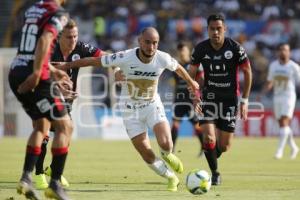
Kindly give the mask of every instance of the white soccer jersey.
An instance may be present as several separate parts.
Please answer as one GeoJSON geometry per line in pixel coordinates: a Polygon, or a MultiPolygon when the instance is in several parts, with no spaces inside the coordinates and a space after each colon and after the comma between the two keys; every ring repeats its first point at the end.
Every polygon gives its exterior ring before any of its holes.
{"type": "Polygon", "coordinates": [[[269,70],[267,80],[273,82],[274,92],[274,97],[286,97],[295,96],[295,85],[300,79],[300,72],[299,65],[293,61],[291,60],[287,63],[286,64],[282,64],[277,60],[273,62],[272,62],[269,68],[269,70]]]}
{"type": "Polygon", "coordinates": [[[122,85],[121,96],[123,100],[125,96],[134,101],[135,100],[143,100],[148,101],[153,99],[157,96],[157,92],[158,84],[159,77],[166,68],[172,71],[176,70],[178,66],[178,62],[167,53],[158,50],[150,63],[145,63],[141,62],[137,55],[138,48],[135,48],[124,51],[118,52],[113,54],[105,55],[101,57],[101,62],[104,67],[119,67],[123,72],[126,77],[126,83],[122,85]]]}

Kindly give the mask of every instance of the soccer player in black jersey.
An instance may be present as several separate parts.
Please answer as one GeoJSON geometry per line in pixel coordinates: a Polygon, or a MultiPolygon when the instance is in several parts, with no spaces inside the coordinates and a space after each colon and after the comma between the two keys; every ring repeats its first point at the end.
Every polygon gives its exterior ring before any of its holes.
{"type": "MultiPolygon", "coordinates": [[[[97,57],[101,56],[104,52],[98,48],[92,46],[92,45],[84,43],[78,40],[78,28],[76,22],[73,20],[71,18],[63,29],[58,41],[54,49],[53,53],[51,57],[51,63],[55,64],[63,62],[68,62],[76,60],[81,58],[88,57],[97,57]]],[[[52,164],[44,171],[43,165],[47,150],[46,148],[49,138],[47,133],[44,139],[41,148],[41,153],[36,163],[36,172],[34,177],[35,183],[36,188],[41,189],[47,188],[48,184],[46,179],[45,174],[50,175],[52,170],[52,164]]],[[[77,95],[76,91],[77,85],[77,80],[79,69],[71,69],[66,72],[70,78],[72,82],[72,90],[70,91],[65,90],[63,93],[65,97],[66,102],[65,103],[69,115],[72,109],[72,104],[77,95]]],[[[68,181],[61,175],[61,183],[64,187],[68,187],[69,185],[68,181]]],[[[50,131],[54,131],[53,126],[50,131]]]]}
{"type": "Polygon", "coordinates": [[[68,81],[68,75],[60,70],[56,70],[49,62],[50,55],[53,48],[53,43],[57,36],[67,21],[66,14],[61,6],[66,0],[45,0],[36,3],[25,11],[25,21],[22,30],[22,35],[17,54],[11,65],[9,76],[9,83],[13,92],[22,105],[25,111],[32,119],[33,127],[33,131],[28,139],[25,160],[22,175],[17,187],[17,192],[24,195],[28,199],[36,200],[41,198],[33,188],[31,177],[31,173],[41,152],[41,146],[44,136],[52,125],[55,129],[55,133],[51,150],[53,155],[51,180],[49,186],[45,192],[46,197],[65,200],[69,199],[59,183],[60,177],[63,172],[73,127],[59,90],[54,84],[53,78],[60,81],[63,76],[68,81]]]}
{"type": "MultiPolygon", "coordinates": [[[[178,132],[182,118],[185,116],[189,118],[189,120],[193,125],[194,129],[194,133],[198,138],[201,145],[202,137],[201,130],[196,117],[193,110],[193,102],[191,99],[187,84],[184,80],[175,73],[174,74],[175,83],[174,102],[174,115],[172,120],[173,122],[171,129],[172,138],[173,144],[173,152],[175,148],[175,144],[178,136],[178,132]]],[[[187,71],[190,63],[190,50],[187,44],[183,42],[181,42],[177,44],[178,61],[187,71]]],[[[202,153],[202,148],[200,148],[200,156],[202,153]]]]}
{"type": "Polygon", "coordinates": [[[200,42],[194,49],[192,56],[192,63],[189,70],[192,77],[195,77],[198,68],[204,72],[202,76],[204,83],[202,90],[202,99],[196,107],[196,111],[203,115],[199,121],[204,135],[204,140],[203,147],[205,150],[205,155],[212,173],[212,185],[219,185],[221,182],[221,177],[219,172],[217,159],[221,154],[229,149],[235,128],[238,109],[239,87],[239,81],[238,77],[239,69],[242,70],[244,77],[243,93],[240,99],[240,116],[244,121],[247,117],[248,107],[248,99],[251,87],[252,77],[250,62],[243,47],[235,41],[229,38],[225,37],[226,28],[224,16],[217,14],[209,16],[207,20],[209,39],[200,42]]]}

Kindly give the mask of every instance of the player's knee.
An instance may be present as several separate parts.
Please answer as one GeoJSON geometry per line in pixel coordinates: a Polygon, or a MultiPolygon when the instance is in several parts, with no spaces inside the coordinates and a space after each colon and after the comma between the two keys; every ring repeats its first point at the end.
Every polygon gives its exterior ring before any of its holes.
{"type": "Polygon", "coordinates": [[[71,120],[64,120],[55,127],[56,129],[56,133],[60,134],[71,135],[73,131],[73,125],[71,120]]]}
{"type": "Polygon", "coordinates": [[[159,144],[160,148],[165,151],[170,151],[170,153],[173,148],[173,144],[172,141],[166,140],[162,141],[160,141],[159,144]]]}
{"type": "Polygon", "coordinates": [[[215,136],[214,138],[212,135],[206,135],[208,136],[204,137],[204,143],[209,144],[215,144],[216,142],[215,136]]]}

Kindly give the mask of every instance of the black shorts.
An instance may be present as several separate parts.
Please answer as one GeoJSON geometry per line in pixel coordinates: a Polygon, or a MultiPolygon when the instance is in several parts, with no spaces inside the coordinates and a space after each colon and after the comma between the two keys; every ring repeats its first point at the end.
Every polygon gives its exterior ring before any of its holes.
{"type": "Polygon", "coordinates": [[[199,120],[200,125],[208,123],[214,123],[218,129],[223,130],[221,131],[233,132],[235,131],[236,123],[236,119],[238,106],[238,102],[237,98],[232,98],[234,99],[220,100],[219,101],[213,100],[215,101],[203,100],[201,103],[202,110],[203,114],[199,120]]]}
{"type": "MultiPolygon", "coordinates": [[[[194,108],[193,104],[191,100],[188,96],[180,97],[175,99],[173,106],[174,111],[173,115],[173,120],[181,121],[183,117],[188,117],[189,121],[194,125],[199,122],[195,116],[194,108]]],[[[176,92],[175,94],[177,94],[176,92]]]]}
{"type": "Polygon", "coordinates": [[[25,76],[20,73],[26,67],[22,66],[23,67],[16,67],[10,71],[9,76],[9,83],[12,90],[15,95],[19,101],[22,105],[26,113],[30,116],[32,120],[36,120],[42,118],[46,118],[52,121],[62,117],[67,114],[67,110],[64,102],[65,102],[57,86],[54,86],[53,81],[49,80],[41,80],[37,86],[34,91],[29,92],[22,94],[18,94],[17,90],[20,84],[28,77],[29,73],[25,76]]]}

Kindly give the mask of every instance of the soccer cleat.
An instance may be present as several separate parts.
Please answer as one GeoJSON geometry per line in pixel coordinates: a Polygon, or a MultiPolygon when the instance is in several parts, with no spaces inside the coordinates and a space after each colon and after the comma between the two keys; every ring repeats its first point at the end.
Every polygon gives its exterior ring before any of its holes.
{"type": "Polygon", "coordinates": [[[283,157],[283,152],[277,152],[274,157],[274,158],[279,160],[280,159],[283,157]]]}
{"type": "MultiPolygon", "coordinates": [[[[62,186],[66,188],[70,186],[69,181],[68,183],[67,179],[63,176],[62,175],[60,181],[62,186]]],[[[51,176],[52,171],[50,167],[46,167],[45,169],[45,173],[47,176],[51,176]]]]}
{"type": "Polygon", "coordinates": [[[292,159],[296,159],[297,155],[299,152],[299,148],[297,147],[295,148],[293,148],[291,154],[290,158],[292,159]]]}
{"type": "Polygon", "coordinates": [[[70,200],[61,186],[59,181],[57,180],[51,180],[49,186],[45,191],[45,194],[46,198],[60,200],[70,200]]]}
{"type": "Polygon", "coordinates": [[[35,188],[40,189],[46,189],[48,186],[48,182],[47,182],[45,174],[40,174],[38,175],[34,175],[33,177],[35,184],[35,188]]]}
{"type": "Polygon", "coordinates": [[[41,200],[41,199],[35,190],[33,189],[31,181],[30,183],[29,183],[25,181],[23,181],[21,180],[18,185],[17,188],[17,193],[21,195],[23,195],[27,198],[25,199],[36,200],[41,200]]]}
{"type": "Polygon", "coordinates": [[[174,192],[177,191],[178,187],[178,186],[180,182],[176,175],[173,176],[169,178],[168,179],[168,183],[167,190],[170,191],[174,192]]]}
{"type": "Polygon", "coordinates": [[[212,183],[210,184],[215,185],[220,185],[221,183],[221,176],[219,172],[214,172],[216,173],[212,173],[212,180],[211,178],[212,183]]]}
{"type": "Polygon", "coordinates": [[[183,171],[183,165],[180,159],[172,153],[170,153],[167,155],[162,154],[162,158],[169,164],[172,169],[178,173],[182,173],[183,171]]]}

